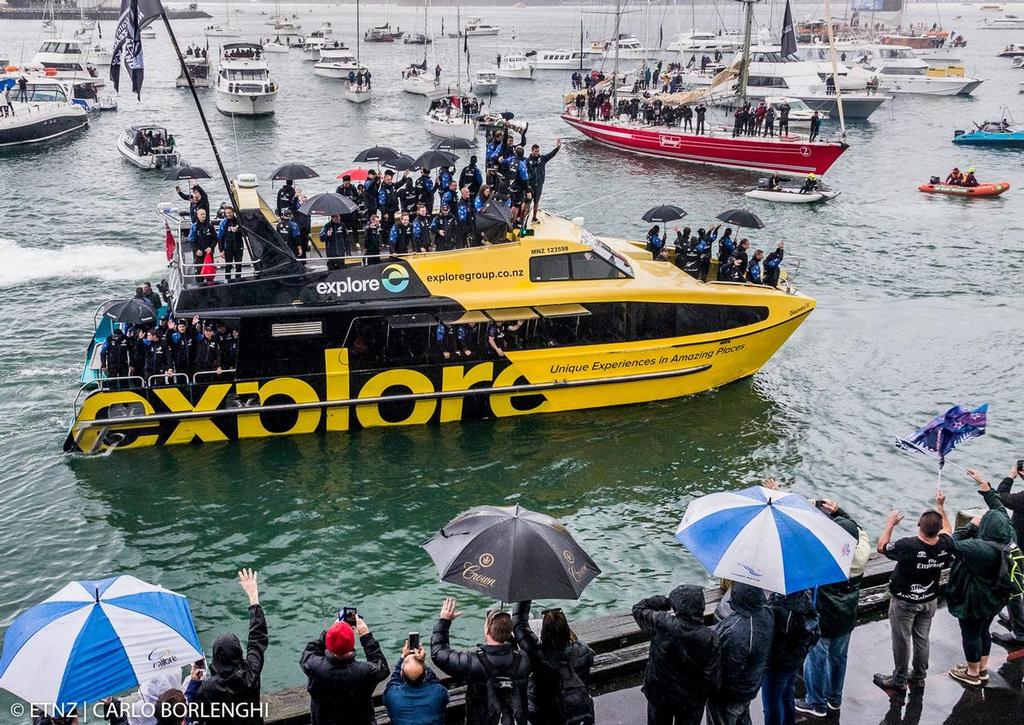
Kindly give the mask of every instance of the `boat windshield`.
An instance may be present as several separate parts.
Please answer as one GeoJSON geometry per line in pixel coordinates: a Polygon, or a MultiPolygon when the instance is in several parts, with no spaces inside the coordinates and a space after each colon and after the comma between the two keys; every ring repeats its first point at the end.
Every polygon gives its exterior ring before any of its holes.
{"type": "Polygon", "coordinates": [[[30,82],[26,89],[28,97],[28,102],[66,102],[68,101],[65,91],[60,85],[52,84],[37,85],[30,82]]]}
{"type": "Polygon", "coordinates": [[[771,51],[773,52],[756,52],[751,54],[751,62],[777,63],[796,62],[801,62],[801,59],[794,54],[784,55],[780,52],[771,51]]]}
{"type": "Polygon", "coordinates": [[[630,262],[624,257],[615,252],[592,233],[585,229],[582,229],[580,241],[591,248],[598,256],[624,274],[632,279],[634,275],[630,262]]]}

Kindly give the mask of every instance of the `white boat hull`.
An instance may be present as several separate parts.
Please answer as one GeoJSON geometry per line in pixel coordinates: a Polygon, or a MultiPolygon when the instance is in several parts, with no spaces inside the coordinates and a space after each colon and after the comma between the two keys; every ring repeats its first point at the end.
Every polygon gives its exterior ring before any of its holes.
{"type": "Polygon", "coordinates": [[[471,88],[472,92],[477,95],[495,95],[498,91],[498,83],[473,82],[471,88]]]}
{"type": "Polygon", "coordinates": [[[745,197],[780,203],[790,203],[805,204],[832,199],[838,196],[838,192],[830,191],[817,191],[803,194],[795,190],[774,191],[761,189],[755,189],[745,193],[745,197]]]}
{"type": "Polygon", "coordinates": [[[88,112],[78,105],[64,104],[36,104],[29,111],[29,104],[15,103],[15,116],[0,117],[0,147],[11,147],[42,142],[69,134],[88,125],[88,112]]]}
{"type": "Polygon", "coordinates": [[[422,76],[402,78],[402,90],[407,93],[428,97],[433,101],[445,95],[445,91],[431,79],[422,76]]]}
{"type": "Polygon", "coordinates": [[[367,102],[371,100],[371,90],[367,88],[360,88],[358,89],[352,86],[347,86],[344,95],[347,101],[359,104],[367,102]]]}
{"type": "Polygon", "coordinates": [[[286,45],[273,43],[267,43],[262,46],[264,53],[288,53],[289,49],[286,45]]]}
{"type": "Polygon", "coordinates": [[[979,83],[969,78],[943,78],[887,76],[880,76],[880,91],[884,93],[942,96],[969,95],[979,83]]]}
{"type": "MultiPolygon", "coordinates": [[[[193,87],[200,88],[209,88],[212,84],[210,78],[198,78],[192,77],[193,87]]],[[[176,88],[189,88],[188,80],[183,77],[178,77],[175,82],[176,88]]]]}
{"type": "Polygon", "coordinates": [[[275,110],[277,92],[251,95],[247,94],[230,93],[218,88],[216,96],[216,104],[219,111],[227,115],[252,116],[263,116],[273,114],[275,110]]]}
{"type": "Polygon", "coordinates": [[[205,37],[210,38],[233,38],[240,37],[241,31],[237,29],[230,28],[228,29],[224,29],[213,31],[205,31],[205,37]]]}
{"type": "Polygon", "coordinates": [[[553,60],[535,59],[534,68],[538,70],[565,71],[580,71],[585,70],[587,63],[581,64],[579,59],[553,60]]]}
{"type": "Polygon", "coordinates": [[[179,158],[178,153],[164,154],[151,154],[142,156],[137,155],[133,149],[129,146],[123,137],[119,137],[117,144],[117,149],[123,158],[138,168],[145,170],[150,170],[166,168],[172,168],[178,164],[179,158]]]}
{"type": "Polygon", "coordinates": [[[468,35],[470,37],[492,36],[496,36],[500,34],[500,28],[489,28],[481,30],[472,30],[464,31],[460,37],[468,35]]]}
{"type": "Polygon", "coordinates": [[[359,72],[355,65],[348,65],[328,63],[318,63],[314,66],[313,73],[317,76],[327,78],[348,80],[350,72],[359,72]]]}
{"type": "Polygon", "coordinates": [[[472,141],[475,140],[477,133],[477,125],[476,121],[463,122],[464,119],[460,118],[453,121],[448,121],[437,118],[427,114],[424,118],[424,127],[426,131],[432,135],[442,138],[458,138],[472,141]]]}
{"type": "Polygon", "coordinates": [[[533,80],[534,74],[534,69],[531,65],[524,68],[494,68],[495,72],[499,77],[523,80],[533,80]]]}

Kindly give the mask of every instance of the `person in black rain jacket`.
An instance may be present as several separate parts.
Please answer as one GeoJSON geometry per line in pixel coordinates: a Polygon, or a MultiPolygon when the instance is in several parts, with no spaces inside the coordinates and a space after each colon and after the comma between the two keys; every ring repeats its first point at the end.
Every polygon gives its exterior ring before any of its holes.
{"type": "Polygon", "coordinates": [[[294,202],[296,195],[296,191],[292,180],[286,180],[284,185],[277,192],[275,212],[279,217],[284,210],[294,210],[294,202]]]}
{"type": "Polygon", "coordinates": [[[648,725],[698,725],[702,722],[707,698],[717,689],[720,676],[719,642],[715,629],[704,625],[705,602],[703,589],[697,586],[684,585],[674,588],[667,597],[659,595],[642,600],[633,606],[632,613],[642,632],[650,638],[650,649],[643,689],[648,701],[648,725]]]}
{"type": "Polygon", "coordinates": [[[328,259],[328,270],[339,270],[343,268],[346,260],[341,259],[350,254],[348,235],[348,228],[342,223],[341,216],[336,214],[330,217],[330,221],[322,226],[319,234],[321,242],[325,245],[325,252],[328,259]]]}
{"type": "Polygon", "coordinates": [[[529,658],[532,674],[528,692],[529,722],[533,725],[557,725],[594,723],[593,701],[587,689],[594,657],[592,649],[575,637],[561,609],[546,610],[542,616],[541,634],[539,638],[529,625],[531,601],[520,601],[513,612],[513,633],[516,644],[529,658]]]}
{"type": "Polygon", "coordinates": [[[749,704],[760,688],[770,652],[774,629],[774,618],[763,589],[736,582],[732,587],[730,603],[733,612],[716,626],[721,648],[721,670],[723,674],[718,692],[709,699],[708,706],[714,725],[745,725],[750,723],[749,704]]]}
{"type": "Polygon", "coordinates": [[[796,715],[794,690],[798,672],[802,669],[807,653],[820,637],[820,630],[817,613],[814,608],[811,590],[801,590],[788,595],[772,594],[770,604],[774,620],[774,632],[767,666],[762,684],[761,693],[765,725],[782,725],[795,722],[796,715]]]}

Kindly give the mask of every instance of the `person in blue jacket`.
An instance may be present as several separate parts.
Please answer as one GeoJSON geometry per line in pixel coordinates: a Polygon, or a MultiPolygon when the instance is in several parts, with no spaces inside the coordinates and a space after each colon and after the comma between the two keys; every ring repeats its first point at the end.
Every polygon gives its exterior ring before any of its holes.
{"type": "Polygon", "coordinates": [[[664,251],[666,243],[666,235],[662,233],[659,225],[654,225],[649,231],[647,235],[647,248],[652,254],[654,260],[664,259],[664,251]]]}
{"type": "Polygon", "coordinates": [[[726,228],[723,236],[719,241],[718,261],[719,263],[719,279],[722,279],[723,270],[726,268],[729,259],[733,254],[736,248],[736,244],[732,237],[732,228],[726,228]]]}
{"type": "Polygon", "coordinates": [[[456,206],[455,248],[464,248],[472,245],[475,237],[475,210],[473,201],[470,197],[468,187],[461,190],[460,198],[456,206]]]}
{"type": "Polygon", "coordinates": [[[447,688],[441,684],[437,676],[425,663],[425,653],[422,647],[410,652],[407,640],[402,651],[402,658],[395,666],[390,679],[386,684],[383,699],[390,721],[394,725],[444,725],[449,696],[447,688]]]}
{"type": "Polygon", "coordinates": [[[288,208],[282,211],[281,216],[276,226],[276,230],[281,237],[295,253],[298,259],[304,259],[306,256],[306,248],[302,241],[301,232],[297,223],[292,220],[292,213],[288,208]]]}
{"type": "Polygon", "coordinates": [[[759,249],[754,252],[748,263],[747,272],[747,277],[750,282],[758,285],[763,284],[763,276],[761,264],[764,257],[764,251],[759,249]]]}
{"type": "Polygon", "coordinates": [[[427,168],[423,168],[420,175],[413,184],[417,194],[417,203],[425,206],[428,214],[433,214],[433,209],[435,185],[427,168]]]}
{"type": "Polygon", "coordinates": [[[411,222],[413,244],[415,249],[422,252],[430,251],[431,245],[431,221],[427,213],[427,208],[424,203],[417,204],[416,215],[411,222]]]}

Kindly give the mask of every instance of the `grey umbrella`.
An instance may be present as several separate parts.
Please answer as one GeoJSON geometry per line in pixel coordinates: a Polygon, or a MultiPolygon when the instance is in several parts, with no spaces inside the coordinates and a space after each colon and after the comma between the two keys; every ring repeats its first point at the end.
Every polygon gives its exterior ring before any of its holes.
{"type": "Polygon", "coordinates": [[[329,192],[314,195],[301,205],[298,211],[307,215],[322,215],[329,216],[337,214],[351,214],[358,210],[358,205],[349,198],[337,193],[329,192]]]}
{"type": "Polygon", "coordinates": [[[277,168],[273,173],[271,177],[272,180],[297,180],[315,178],[320,175],[311,168],[303,164],[295,163],[285,163],[277,168]]]}
{"type": "Polygon", "coordinates": [[[353,160],[358,163],[367,162],[378,162],[378,163],[390,161],[397,158],[403,154],[393,148],[384,146],[374,146],[361,151],[355,156],[353,160]]]}
{"type": "Polygon", "coordinates": [[[114,321],[132,324],[152,324],[156,318],[156,313],[149,302],[138,298],[132,298],[125,300],[112,300],[104,305],[102,315],[114,321]]]}
{"type": "Polygon", "coordinates": [[[211,178],[209,173],[200,167],[186,166],[172,168],[165,177],[166,180],[201,179],[211,178]]]}
{"type": "Polygon", "coordinates": [[[506,507],[481,506],[468,510],[449,523],[423,545],[436,566],[442,581],[457,584],[505,602],[533,599],[578,599],[584,589],[600,571],[591,559],[579,546],[565,527],[557,519],[516,506],[506,507]]]}
{"type": "Polygon", "coordinates": [[[764,224],[760,218],[754,213],[750,211],[736,208],[727,210],[718,215],[717,219],[725,223],[732,224],[741,227],[759,229],[763,228],[764,224]]]}
{"type": "Polygon", "coordinates": [[[387,168],[397,171],[405,171],[414,168],[414,159],[410,156],[403,153],[392,159],[387,161],[383,165],[387,168]]]}
{"type": "Polygon", "coordinates": [[[411,168],[422,168],[431,169],[452,166],[458,163],[458,156],[450,151],[432,149],[423,153],[412,162],[411,168]]]}
{"type": "Polygon", "coordinates": [[[476,144],[468,139],[456,138],[446,138],[440,140],[432,146],[433,149],[444,150],[467,150],[475,148],[476,144]]]}

